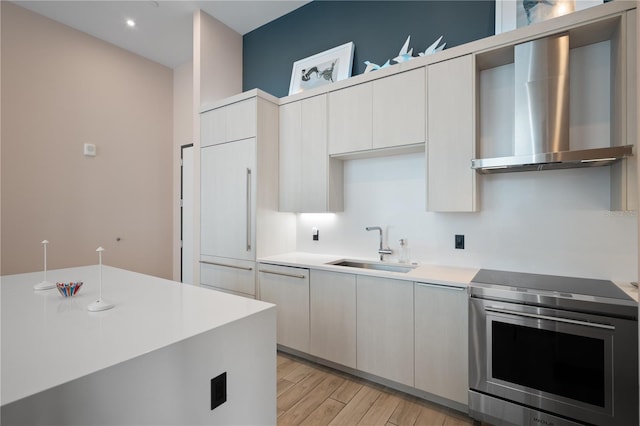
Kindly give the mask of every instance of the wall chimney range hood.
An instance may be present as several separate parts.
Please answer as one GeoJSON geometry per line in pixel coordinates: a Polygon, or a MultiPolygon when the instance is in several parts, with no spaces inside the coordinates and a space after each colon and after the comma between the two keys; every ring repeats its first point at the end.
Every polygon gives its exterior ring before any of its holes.
{"type": "Polygon", "coordinates": [[[609,165],[625,157],[633,155],[633,145],[606,147],[571,151],[569,145],[569,34],[561,34],[532,41],[515,46],[514,64],[515,132],[513,156],[477,159],[472,160],[471,168],[482,174],[491,173],[560,169],[609,165]]]}

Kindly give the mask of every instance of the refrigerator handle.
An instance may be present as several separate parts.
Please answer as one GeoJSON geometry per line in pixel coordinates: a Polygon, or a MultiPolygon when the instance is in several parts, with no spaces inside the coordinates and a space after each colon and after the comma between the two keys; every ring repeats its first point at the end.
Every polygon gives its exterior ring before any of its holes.
{"type": "Polygon", "coordinates": [[[252,173],[250,168],[246,168],[246,205],[247,212],[246,210],[246,250],[247,252],[251,251],[251,209],[252,211],[251,200],[252,191],[251,184],[251,175],[252,173]]]}

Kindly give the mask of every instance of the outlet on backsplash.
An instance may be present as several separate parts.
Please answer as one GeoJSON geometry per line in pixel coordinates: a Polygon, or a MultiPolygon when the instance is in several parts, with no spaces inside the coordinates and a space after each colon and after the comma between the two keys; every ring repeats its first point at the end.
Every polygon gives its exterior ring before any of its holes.
{"type": "Polygon", "coordinates": [[[465,239],[464,235],[455,234],[455,249],[464,249],[465,239]]]}

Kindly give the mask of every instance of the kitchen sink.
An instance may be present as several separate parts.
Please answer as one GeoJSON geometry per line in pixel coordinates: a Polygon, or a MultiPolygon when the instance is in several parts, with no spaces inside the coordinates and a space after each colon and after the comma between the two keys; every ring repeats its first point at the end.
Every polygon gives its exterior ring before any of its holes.
{"type": "Polygon", "coordinates": [[[331,265],[351,267],[353,268],[368,269],[392,272],[406,273],[412,271],[416,266],[393,264],[374,262],[369,261],[349,260],[343,260],[327,263],[331,265]]]}

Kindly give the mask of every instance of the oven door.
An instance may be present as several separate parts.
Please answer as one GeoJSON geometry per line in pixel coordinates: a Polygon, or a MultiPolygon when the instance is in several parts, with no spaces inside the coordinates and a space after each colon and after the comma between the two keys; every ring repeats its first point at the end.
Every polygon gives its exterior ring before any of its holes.
{"type": "Polygon", "coordinates": [[[524,305],[472,298],[470,305],[470,389],[504,400],[574,420],[607,425],[637,424],[637,332],[633,332],[633,321],[524,305]]]}

